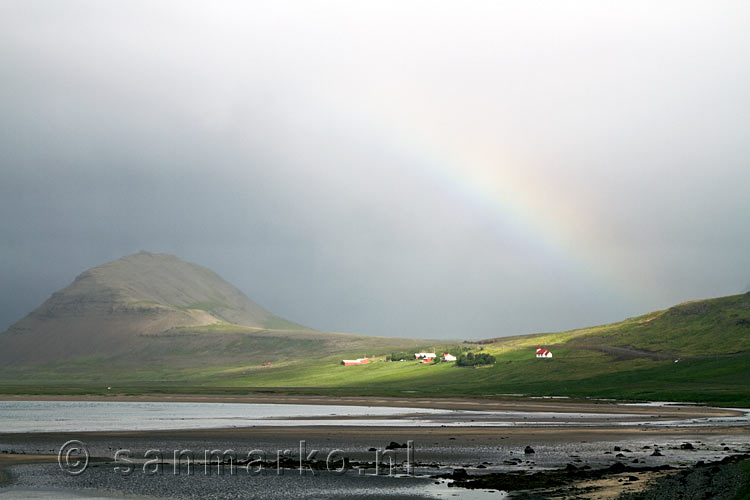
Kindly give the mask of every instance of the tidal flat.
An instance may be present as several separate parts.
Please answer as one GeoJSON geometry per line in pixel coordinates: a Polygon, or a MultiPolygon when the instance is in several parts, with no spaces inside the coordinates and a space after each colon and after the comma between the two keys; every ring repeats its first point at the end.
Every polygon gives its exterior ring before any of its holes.
{"type": "MultiPolygon", "coordinates": [[[[217,428],[86,431],[68,427],[66,431],[0,432],[1,498],[391,498],[503,498],[534,494],[533,498],[556,498],[555,487],[512,487],[517,477],[561,477],[568,498],[586,498],[586,492],[598,491],[601,497],[613,498],[648,488],[653,480],[694,467],[696,463],[709,464],[750,453],[750,427],[745,410],[665,405],[621,405],[613,403],[576,403],[556,401],[505,401],[462,400],[450,402],[357,399],[344,402],[329,397],[324,403],[347,406],[351,426],[339,422],[340,414],[321,424],[321,407],[309,406],[310,421],[291,410],[302,405],[320,405],[323,401],[275,398],[273,404],[290,404],[287,417],[297,419],[296,425],[275,425],[275,416],[261,425],[217,428]],[[70,475],[62,470],[56,458],[62,444],[72,440],[81,441],[91,459],[82,474],[70,475]],[[382,409],[386,425],[373,425],[368,414],[352,407],[394,407],[397,417],[382,409]],[[392,419],[430,419],[429,425],[396,425],[392,419]],[[461,403],[462,412],[429,412],[423,408],[447,409],[461,403]],[[421,411],[399,413],[403,407],[421,411]]],[[[240,404],[261,404],[258,398],[241,399],[240,404]]],[[[66,426],[75,420],[66,415],[66,426]]],[[[80,429],[87,425],[84,413],[80,429]]]]}

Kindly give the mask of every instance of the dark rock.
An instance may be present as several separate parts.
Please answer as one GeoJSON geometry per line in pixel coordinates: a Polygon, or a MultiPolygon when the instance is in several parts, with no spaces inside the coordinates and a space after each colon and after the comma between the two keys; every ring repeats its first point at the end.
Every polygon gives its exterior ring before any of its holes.
{"type": "Polygon", "coordinates": [[[534,454],[535,452],[535,451],[532,447],[527,445],[524,449],[524,453],[527,454],[534,454]]]}
{"type": "Polygon", "coordinates": [[[686,450],[693,450],[695,449],[693,445],[689,442],[686,442],[681,445],[680,446],[681,449],[686,450]]]}
{"type": "Polygon", "coordinates": [[[405,444],[400,444],[396,442],[392,441],[385,447],[388,450],[390,450],[402,448],[406,448],[408,446],[405,444]]]}
{"type": "Polygon", "coordinates": [[[452,475],[453,479],[465,479],[469,476],[465,469],[459,468],[454,470],[452,475]]]}
{"type": "Polygon", "coordinates": [[[617,451],[617,452],[621,451],[621,448],[618,446],[614,446],[613,451],[617,451]]]}
{"type": "Polygon", "coordinates": [[[658,449],[654,451],[651,455],[652,456],[663,456],[658,449]]]}
{"type": "Polygon", "coordinates": [[[612,473],[616,474],[624,472],[627,470],[627,466],[619,462],[617,462],[606,469],[611,473],[612,473]]]}

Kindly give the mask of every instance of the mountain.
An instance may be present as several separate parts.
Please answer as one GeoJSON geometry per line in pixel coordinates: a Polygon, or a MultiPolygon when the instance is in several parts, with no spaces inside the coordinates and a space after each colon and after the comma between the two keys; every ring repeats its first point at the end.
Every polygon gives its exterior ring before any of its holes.
{"type": "Polygon", "coordinates": [[[11,364],[57,361],[75,356],[122,353],[130,349],[139,335],[156,334],[176,328],[231,324],[250,327],[301,330],[310,330],[274,315],[249,299],[238,289],[207,268],[184,261],[172,255],[140,252],[91,269],[80,274],[70,285],[55,293],[46,301],[0,336],[0,363],[11,364]]]}
{"type": "Polygon", "coordinates": [[[57,361],[77,356],[110,355],[128,352],[139,335],[157,334],[176,328],[216,325],[239,325],[248,327],[305,330],[309,329],[279,317],[262,308],[210,269],[186,262],[172,255],[140,252],[83,272],[68,286],[57,292],[24,318],[12,325],[0,338],[0,362],[11,365],[57,361]]]}
{"type": "Polygon", "coordinates": [[[70,285],[55,293],[41,305],[0,335],[0,380],[66,383],[96,380],[117,375],[121,379],[158,381],[198,379],[208,372],[215,373],[260,366],[267,362],[286,363],[308,356],[330,356],[336,353],[354,356],[386,352],[391,346],[409,348],[420,344],[413,340],[319,332],[277,316],[253,302],[238,289],[207,268],[184,261],[172,255],[140,252],[91,269],[80,274],[70,285]]]}

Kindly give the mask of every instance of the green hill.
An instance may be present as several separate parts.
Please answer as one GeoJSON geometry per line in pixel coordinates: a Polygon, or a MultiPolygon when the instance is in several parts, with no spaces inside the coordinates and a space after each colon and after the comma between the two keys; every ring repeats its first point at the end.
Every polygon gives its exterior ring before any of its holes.
{"type": "Polygon", "coordinates": [[[491,339],[477,342],[440,342],[319,332],[293,324],[263,309],[209,270],[165,255],[136,254],[84,273],[74,282],[0,336],[0,392],[107,392],[108,385],[120,393],[179,392],[245,393],[255,391],[351,395],[471,396],[500,397],[510,394],[704,402],[727,405],[750,405],[750,294],[689,302],[613,324],[560,332],[491,339]],[[459,367],[455,363],[421,364],[414,361],[388,362],[385,357],[392,352],[419,350],[440,352],[482,351],[495,356],[496,362],[489,366],[459,367]],[[341,366],[340,359],[368,355],[375,362],[361,366],[341,366]],[[537,359],[534,352],[539,345],[553,352],[553,359],[537,359]]]}
{"type": "Polygon", "coordinates": [[[717,404],[750,406],[750,293],[736,296],[690,302],[613,324],[556,333],[546,333],[432,347],[436,351],[482,350],[495,356],[495,365],[479,367],[459,367],[452,363],[425,365],[414,362],[378,362],[365,366],[345,367],[336,365],[335,360],[304,361],[266,371],[241,374],[227,372],[214,374],[205,385],[217,387],[249,388],[298,392],[345,394],[502,397],[508,394],[708,402],[717,404]],[[537,359],[534,354],[539,344],[553,351],[553,359],[537,359]]]}
{"type": "Polygon", "coordinates": [[[658,359],[720,355],[725,357],[750,351],[750,292],[740,295],[687,302],[670,308],[612,324],[568,331],[560,333],[525,336],[502,339],[491,339],[492,343],[521,346],[539,343],[600,350],[626,357],[644,357],[658,359]]]}

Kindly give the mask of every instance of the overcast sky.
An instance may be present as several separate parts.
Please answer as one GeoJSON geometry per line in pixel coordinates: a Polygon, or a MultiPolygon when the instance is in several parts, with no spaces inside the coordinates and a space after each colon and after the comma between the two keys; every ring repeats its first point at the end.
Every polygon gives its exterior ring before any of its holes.
{"type": "Polygon", "coordinates": [[[738,293],[750,287],[750,8],[748,1],[587,1],[439,2],[435,1],[101,2],[0,0],[0,332],[86,269],[140,250],[167,252],[211,268],[273,312],[317,329],[401,336],[476,338],[565,329],[619,320],[686,300],[738,293]]]}

